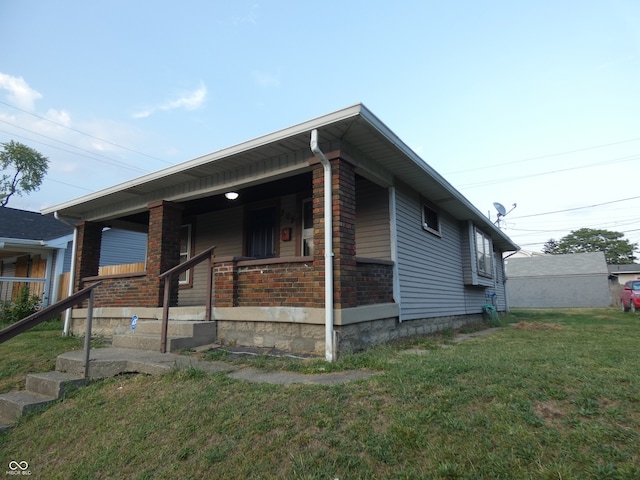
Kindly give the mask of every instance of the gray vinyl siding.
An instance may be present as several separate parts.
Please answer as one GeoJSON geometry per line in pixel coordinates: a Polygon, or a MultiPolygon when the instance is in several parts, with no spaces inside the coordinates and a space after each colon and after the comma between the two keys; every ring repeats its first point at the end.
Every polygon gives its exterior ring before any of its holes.
{"type": "Polygon", "coordinates": [[[426,231],[422,228],[421,200],[418,194],[407,189],[398,188],[396,200],[397,218],[397,254],[401,307],[401,319],[406,320],[453,315],[461,315],[466,313],[465,297],[461,256],[462,249],[459,223],[444,212],[440,212],[441,237],[426,231]]]}
{"type": "Polygon", "coordinates": [[[147,234],[138,232],[115,229],[111,229],[103,232],[102,237],[101,249],[99,266],[105,266],[145,262],[146,258],[147,238],[147,234]]]}
{"type": "Polygon", "coordinates": [[[494,262],[496,275],[495,276],[496,281],[494,290],[497,295],[496,299],[497,301],[497,307],[498,311],[506,311],[508,308],[507,300],[505,279],[504,268],[504,263],[501,252],[494,252],[494,262]]]}
{"type": "MultiPolygon", "coordinates": [[[[99,267],[106,266],[145,262],[146,260],[147,234],[145,233],[115,229],[103,231],[99,267]]],[[[72,252],[73,242],[68,242],[65,252],[63,268],[63,272],[70,272],[72,260],[72,252]]]]}
{"type": "Polygon", "coordinates": [[[389,205],[389,195],[388,190],[366,180],[361,180],[356,185],[356,256],[361,257],[391,260],[389,205]]]}
{"type": "Polygon", "coordinates": [[[63,267],[63,272],[70,272],[71,270],[72,257],[73,249],[73,241],[71,241],[67,243],[67,247],[65,250],[64,260],[63,267]]]}
{"type": "Polygon", "coordinates": [[[396,197],[397,223],[397,257],[402,321],[406,320],[478,313],[482,313],[482,306],[490,301],[486,294],[496,292],[497,308],[501,311],[506,310],[506,303],[501,252],[493,252],[493,278],[484,280],[485,285],[469,285],[469,280],[475,256],[472,255],[473,225],[466,221],[461,222],[451,217],[445,211],[440,211],[441,237],[423,230],[421,213],[422,205],[420,195],[407,188],[398,188],[396,197]]]}
{"type": "MultiPolygon", "coordinates": [[[[195,242],[194,255],[212,246],[216,247],[214,253],[215,257],[241,256],[243,252],[243,207],[235,207],[202,215],[197,218],[192,228],[195,235],[195,242]]],[[[183,306],[204,305],[206,298],[206,283],[207,265],[204,261],[194,269],[193,287],[179,289],[179,304],[183,306]]]]}

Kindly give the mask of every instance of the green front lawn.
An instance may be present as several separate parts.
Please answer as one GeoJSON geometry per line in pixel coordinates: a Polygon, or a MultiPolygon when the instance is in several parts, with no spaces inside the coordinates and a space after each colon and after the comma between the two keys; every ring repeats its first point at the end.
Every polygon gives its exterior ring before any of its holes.
{"type": "MultiPolygon", "coordinates": [[[[455,343],[451,335],[417,338],[344,358],[330,366],[321,361],[251,359],[262,368],[318,371],[362,367],[378,371],[371,379],[338,386],[254,384],[192,369],[153,377],[141,375],[119,377],[96,382],[42,412],[24,418],[16,428],[0,436],[0,460],[6,465],[11,461],[27,461],[34,478],[72,479],[190,479],[364,479],[640,479],[640,316],[607,310],[514,311],[509,319],[514,325],[466,342],[455,343]]],[[[51,339],[48,331],[25,338],[23,350],[0,344],[1,367],[18,360],[33,364],[43,357],[38,347],[51,339]]]]}

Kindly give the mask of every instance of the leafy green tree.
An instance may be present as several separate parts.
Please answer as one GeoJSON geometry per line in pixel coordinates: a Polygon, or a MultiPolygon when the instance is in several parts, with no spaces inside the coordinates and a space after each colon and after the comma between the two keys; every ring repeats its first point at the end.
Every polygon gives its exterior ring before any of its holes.
{"type": "Polygon", "coordinates": [[[623,233],[599,229],[582,228],[578,230],[572,231],[567,235],[558,241],[551,239],[545,243],[542,250],[544,253],[557,254],[565,254],[591,252],[596,252],[600,251],[604,252],[607,264],[628,264],[633,263],[636,258],[633,251],[638,247],[638,243],[632,243],[623,238],[623,233]]]}
{"type": "Polygon", "coordinates": [[[16,194],[20,196],[24,193],[29,193],[38,190],[48,169],[49,159],[37,151],[23,144],[12,140],[6,143],[2,143],[2,150],[0,150],[0,207],[6,206],[9,201],[10,197],[16,194]],[[6,171],[10,173],[3,173],[6,171]]]}
{"type": "Polygon", "coordinates": [[[542,252],[546,254],[554,254],[555,249],[558,248],[558,241],[557,241],[553,239],[549,239],[544,245],[542,249],[542,252]]]}

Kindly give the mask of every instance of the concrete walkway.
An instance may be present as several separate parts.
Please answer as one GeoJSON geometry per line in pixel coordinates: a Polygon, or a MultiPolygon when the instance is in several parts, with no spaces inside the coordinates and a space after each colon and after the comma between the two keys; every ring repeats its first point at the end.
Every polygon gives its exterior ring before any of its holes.
{"type": "MultiPolygon", "coordinates": [[[[91,349],[89,375],[92,379],[109,377],[124,373],[162,374],[175,369],[183,369],[194,368],[210,373],[223,372],[235,379],[253,382],[260,382],[284,385],[299,384],[336,385],[353,381],[367,379],[375,373],[367,370],[358,370],[320,374],[303,374],[291,372],[266,372],[249,367],[245,367],[219,361],[207,361],[183,355],[112,347],[91,349]]],[[[59,355],[56,362],[56,370],[74,375],[84,375],[84,351],[78,350],[59,355]]]]}

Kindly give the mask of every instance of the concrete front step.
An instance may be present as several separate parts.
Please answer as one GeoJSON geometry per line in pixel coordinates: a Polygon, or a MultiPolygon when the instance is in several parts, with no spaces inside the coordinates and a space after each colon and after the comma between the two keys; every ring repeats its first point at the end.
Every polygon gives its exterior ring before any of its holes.
{"type": "MultiPolygon", "coordinates": [[[[193,348],[215,342],[216,338],[216,322],[203,322],[175,321],[168,324],[167,351],[171,352],[193,348]]],[[[161,321],[143,321],[138,323],[136,329],[121,330],[115,333],[112,340],[112,346],[118,348],[125,348],[156,351],[160,349],[160,343],[161,321]]]]}
{"type": "Polygon", "coordinates": [[[50,372],[30,374],[26,376],[26,389],[27,391],[53,397],[57,399],[62,398],[67,395],[70,391],[74,390],[87,383],[83,376],[77,375],[73,375],[56,371],[50,371],[50,372]]]}
{"type": "Polygon", "coordinates": [[[57,398],[26,391],[19,391],[15,392],[11,392],[0,395],[0,415],[11,421],[17,421],[23,415],[29,412],[45,406],[56,400],[57,398]]]}
{"type": "Polygon", "coordinates": [[[54,371],[50,372],[26,375],[26,391],[11,392],[0,395],[0,432],[9,428],[23,415],[29,412],[45,406],[63,397],[72,389],[85,384],[85,380],[81,377],[54,371]]]}
{"type": "Polygon", "coordinates": [[[12,428],[15,424],[15,420],[12,420],[2,416],[0,416],[0,433],[1,433],[12,428]]]}

